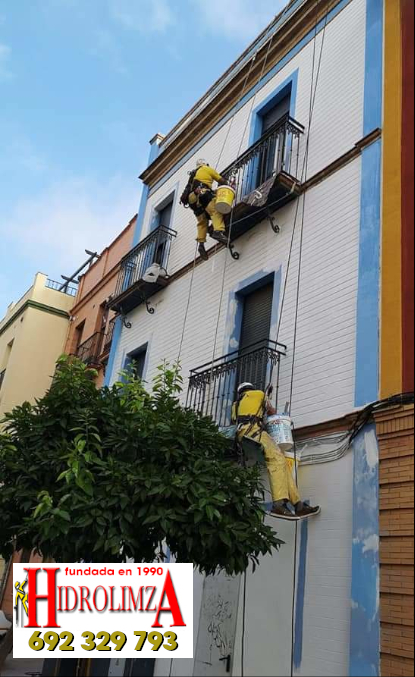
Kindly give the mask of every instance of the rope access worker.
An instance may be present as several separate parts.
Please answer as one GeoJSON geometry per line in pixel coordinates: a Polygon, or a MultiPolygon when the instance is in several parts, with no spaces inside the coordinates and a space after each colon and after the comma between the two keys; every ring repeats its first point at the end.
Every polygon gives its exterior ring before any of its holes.
{"type": "Polygon", "coordinates": [[[260,390],[256,390],[251,383],[242,383],[238,388],[238,400],[233,404],[232,415],[233,423],[237,423],[237,437],[239,441],[245,436],[262,444],[269,476],[271,492],[273,501],[272,514],[284,519],[293,520],[315,516],[321,511],[319,506],[312,507],[302,502],[286,458],[280,448],[268,433],[263,429],[265,415],[276,415],[276,411],[272,406],[266,394],[260,390]],[[295,514],[289,509],[289,503],[295,508],[295,514]]]}
{"type": "Polygon", "coordinates": [[[196,165],[196,170],[190,173],[189,181],[183,194],[180,201],[185,206],[189,206],[196,216],[197,222],[197,241],[199,244],[198,250],[200,255],[205,261],[209,258],[205,249],[205,245],[209,228],[209,221],[212,221],[213,229],[212,238],[221,243],[227,245],[228,241],[227,237],[225,233],[226,227],[223,215],[216,210],[216,196],[212,186],[214,181],[221,185],[227,184],[223,177],[210,166],[205,159],[198,159],[196,165]]]}

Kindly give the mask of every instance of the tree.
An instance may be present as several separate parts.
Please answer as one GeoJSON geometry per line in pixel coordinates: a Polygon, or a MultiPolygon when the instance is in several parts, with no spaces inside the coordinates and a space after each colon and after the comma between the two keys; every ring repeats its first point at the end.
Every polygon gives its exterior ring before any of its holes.
{"type": "Polygon", "coordinates": [[[259,468],[245,468],[225,459],[227,443],[212,420],[182,407],[179,401],[182,381],[178,367],[161,366],[150,393],[132,374],[110,388],[96,389],[93,380],[94,372],[77,359],[60,358],[51,388],[35,405],[25,403],[6,415],[0,437],[0,552],[7,557],[14,549],[35,549],[45,557],[64,562],[124,562],[127,557],[142,562],[150,562],[161,557],[164,543],[179,562],[192,562],[202,573],[211,574],[220,569],[236,575],[281,544],[272,529],[264,524],[264,513],[261,502],[262,488],[259,468]]]}

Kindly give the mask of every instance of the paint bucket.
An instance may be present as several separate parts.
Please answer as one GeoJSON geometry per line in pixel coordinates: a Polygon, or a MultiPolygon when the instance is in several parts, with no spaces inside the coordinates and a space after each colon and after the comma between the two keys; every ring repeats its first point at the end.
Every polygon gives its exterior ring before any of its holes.
{"type": "Polygon", "coordinates": [[[268,417],[266,430],[271,437],[285,454],[293,449],[294,443],[292,429],[292,421],[290,417],[286,415],[280,415],[276,414],[268,417]]]}
{"type": "Polygon", "coordinates": [[[216,194],[216,209],[220,214],[225,215],[229,214],[231,212],[235,197],[236,194],[234,189],[228,185],[218,187],[216,194]]]}

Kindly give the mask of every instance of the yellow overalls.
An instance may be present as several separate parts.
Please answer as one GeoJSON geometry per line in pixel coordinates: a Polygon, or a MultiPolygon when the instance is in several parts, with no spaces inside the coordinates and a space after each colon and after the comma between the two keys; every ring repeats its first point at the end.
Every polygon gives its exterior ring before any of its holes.
{"type": "Polygon", "coordinates": [[[241,423],[237,433],[240,441],[245,436],[262,444],[264,451],[270,483],[272,498],[274,502],[288,500],[295,506],[300,500],[300,496],[287,461],[282,451],[267,432],[262,430],[259,421],[264,417],[266,398],[264,392],[259,390],[250,390],[244,394],[238,404],[233,405],[232,419],[237,423],[239,418],[254,417],[254,422],[241,423]]]}
{"type": "MultiPolygon", "coordinates": [[[[223,216],[216,210],[216,197],[214,197],[204,209],[200,215],[196,216],[197,220],[197,242],[202,243],[206,242],[209,224],[209,220],[205,213],[211,218],[214,231],[219,232],[224,232],[226,227],[223,216]]],[[[199,197],[208,191],[212,189],[213,181],[219,182],[223,179],[214,169],[206,165],[204,165],[197,170],[194,180],[206,185],[206,189],[202,188],[198,195],[192,191],[189,196],[189,206],[200,206],[199,197]]]]}

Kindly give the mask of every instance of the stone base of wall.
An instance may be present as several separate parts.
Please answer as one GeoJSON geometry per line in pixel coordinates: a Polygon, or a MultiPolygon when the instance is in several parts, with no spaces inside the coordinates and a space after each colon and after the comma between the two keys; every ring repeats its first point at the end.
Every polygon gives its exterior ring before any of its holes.
{"type": "Polygon", "coordinates": [[[381,595],[380,605],[381,625],[381,675],[389,677],[414,675],[414,619],[413,604],[414,582],[414,438],[414,405],[402,407],[394,407],[375,415],[380,454],[380,521],[381,595]]]}

